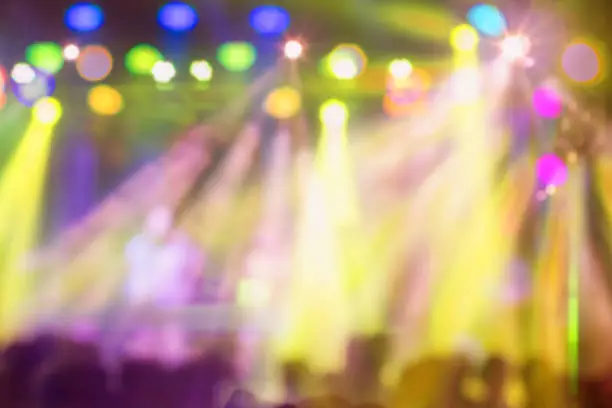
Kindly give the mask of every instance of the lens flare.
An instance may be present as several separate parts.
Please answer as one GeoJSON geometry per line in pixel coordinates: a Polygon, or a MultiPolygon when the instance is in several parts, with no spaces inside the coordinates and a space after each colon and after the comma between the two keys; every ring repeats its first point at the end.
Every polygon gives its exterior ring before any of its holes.
{"type": "Polygon", "coordinates": [[[502,55],[503,58],[510,62],[524,61],[528,58],[531,47],[531,42],[527,37],[520,35],[512,35],[507,37],[502,41],[500,46],[502,55]]]}
{"type": "Polygon", "coordinates": [[[284,53],[285,57],[291,60],[295,60],[299,59],[302,55],[303,51],[303,45],[298,41],[294,40],[290,40],[285,43],[284,49],[284,53]]]}

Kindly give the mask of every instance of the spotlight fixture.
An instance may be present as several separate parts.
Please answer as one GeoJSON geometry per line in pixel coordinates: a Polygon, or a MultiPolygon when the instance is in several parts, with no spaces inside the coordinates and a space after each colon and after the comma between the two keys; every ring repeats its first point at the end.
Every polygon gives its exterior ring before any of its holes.
{"type": "Polygon", "coordinates": [[[299,41],[295,40],[290,40],[285,43],[284,48],[284,54],[287,59],[293,60],[297,60],[302,56],[304,49],[303,45],[299,41]]]}
{"type": "Polygon", "coordinates": [[[531,43],[529,39],[522,35],[509,35],[503,39],[500,45],[501,53],[502,57],[509,62],[521,64],[526,66],[530,66],[533,64],[533,60],[528,56],[531,49],[531,43]]]}

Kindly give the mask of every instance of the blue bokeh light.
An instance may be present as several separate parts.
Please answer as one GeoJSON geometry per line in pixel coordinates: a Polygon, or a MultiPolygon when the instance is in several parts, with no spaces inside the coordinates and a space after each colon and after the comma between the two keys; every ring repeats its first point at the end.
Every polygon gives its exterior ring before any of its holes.
{"type": "Polygon", "coordinates": [[[258,7],[252,10],[249,18],[251,27],[260,35],[279,35],[284,33],[289,28],[290,22],[290,17],[288,12],[284,8],[277,6],[267,5],[258,7]]]}
{"type": "Polygon", "coordinates": [[[91,32],[100,28],[104,22],[104,15],[101,8],[96,5],[88,3],[80,3],[72,6],[65,12],[65,24],[72,30],[78,32],[91,32]]]}
{"type": "Polygon", "coordinates": [[[467,14],[467,19],[470,24],[483,35],[491,37],[498,37],[504,34],[507,29],[507,23],[505,18],[499,9],[495,6],[483,4],[477,4],[470,9],[467,14]]]}
{"type": "Polygon", "coordinates": [[[192,30],[198,24],[198,17],[197,13],[193,7],[187,4],[179,2],[175,2],[164,5],[160,10],[158,16],[158,22],[166,30],[174,32],[184,32],[192,30]]]}

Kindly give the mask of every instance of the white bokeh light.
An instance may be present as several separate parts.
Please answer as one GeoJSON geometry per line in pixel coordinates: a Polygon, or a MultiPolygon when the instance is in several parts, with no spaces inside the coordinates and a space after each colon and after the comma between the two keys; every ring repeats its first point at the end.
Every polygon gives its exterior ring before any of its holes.
{"type": "Polygon", "coordinates": [[[290,40],[285,44],[284,49],[284,53],[286,57],[287,58],[293,60],[299,59],[301,56],[303,52],[303,45],[298,41],[294,40],[290,40]]]}
{"type": "Polygon", "coordinates": [[[35,80],[36,76],[36,72],[29,64],[23,63],[17,63],[13,68],[11,72],[11,77],[15,83],[20,84],[27,84],[31,83],[35,80]]]}
{"type": "Polygon", "coordinates": [[[64,59],[67,61],[73,61],[77,60],[80,54],[80,49],[77,45],[73,44],[69,44],[64,47],[63,52],[64,59]]]}
{"type": "Polygon", "coordinates": [[[524,36],[520,35],[512,35],[507,37],[502,41],[500,46],[502,55],[503,58],[511,62],[529,62],[529,53],[531,48],[531,44],[528,38],[524,36]]]}
{"type": "Polygon", "coordinates": [[[165,61],[159,61],[152,67],[152,74],[155,81],[159,83],[169,83],[176,75],[176,70],[174,66],[171,62],[165,61]]]}

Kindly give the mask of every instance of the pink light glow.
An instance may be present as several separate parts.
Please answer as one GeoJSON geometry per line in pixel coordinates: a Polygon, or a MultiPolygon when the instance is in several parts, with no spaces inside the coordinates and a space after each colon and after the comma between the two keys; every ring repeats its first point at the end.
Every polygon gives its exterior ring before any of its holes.
{"type": "Polygon", "coordinates": [[[533,95],[533,104],[536,111],[542,118],[554,119],[559,117],[562,112],[563,106],[561,98],[554,90],[545,87],[541,87],[536,89],[533,95]]]}
{"type": "Polygon", "coordinates": [[[553,154],[547,154],[542,156],[538,159],[536,167],[537,177],[540,182],[541,183],[546,186],[553,186],[558,187],[566,183],[568,178],[568,170],[566,165],[560,158],[553,154]]]}

